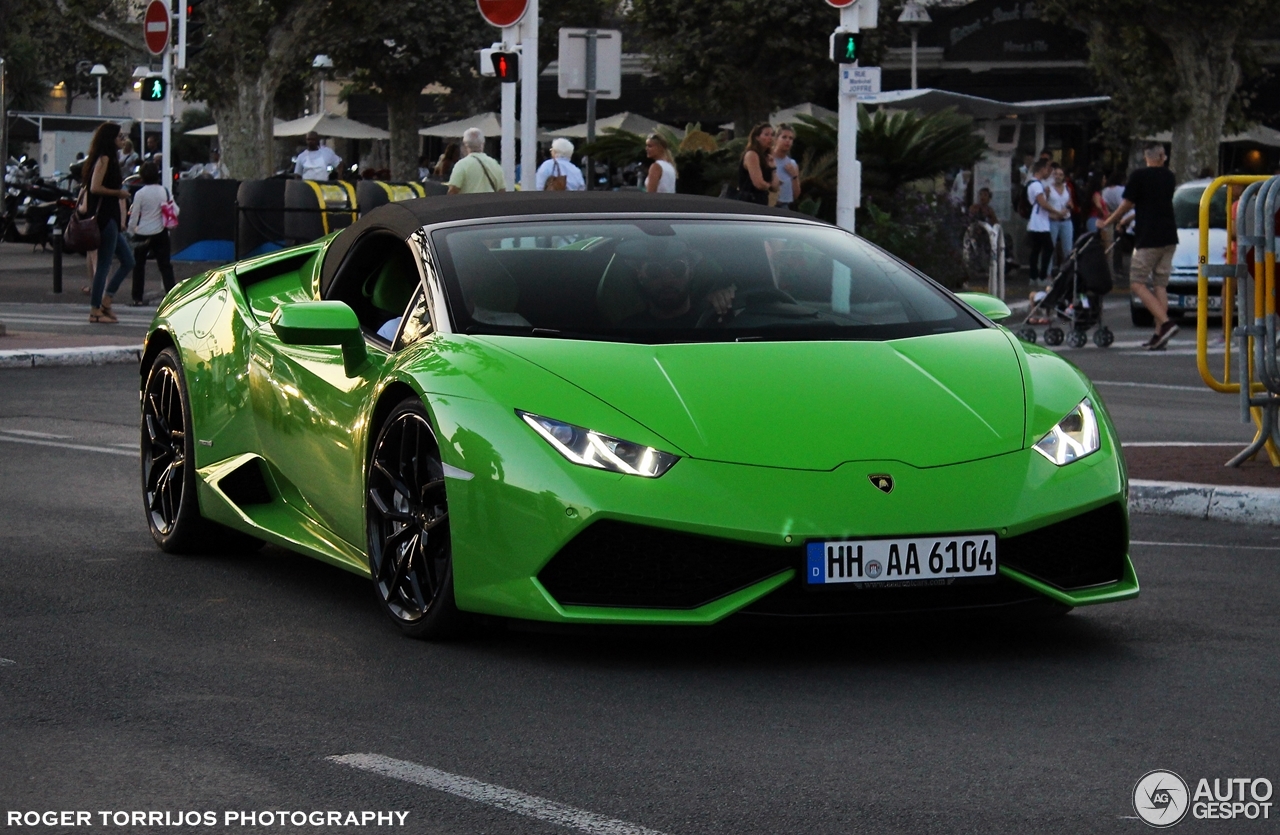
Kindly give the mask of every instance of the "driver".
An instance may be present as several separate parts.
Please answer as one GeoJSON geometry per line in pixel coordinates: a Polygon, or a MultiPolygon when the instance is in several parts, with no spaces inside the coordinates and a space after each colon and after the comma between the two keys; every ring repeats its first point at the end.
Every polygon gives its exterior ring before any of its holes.
{"type": "Polygon", "coordinates": [[[635,287],[645,306],[644,310],[629,317],[621,323],[623,327],[644,328],[695,328],[702,317],[711,311],[722,317],[731,310],[736,289],[734,285],[713,289],[698,303],[694,303],[692,270],[696,262],[694,255],[683,241],[673,237],[653,237],[622,242],[617,248],[617,255],[634,266],[635,287]]]}

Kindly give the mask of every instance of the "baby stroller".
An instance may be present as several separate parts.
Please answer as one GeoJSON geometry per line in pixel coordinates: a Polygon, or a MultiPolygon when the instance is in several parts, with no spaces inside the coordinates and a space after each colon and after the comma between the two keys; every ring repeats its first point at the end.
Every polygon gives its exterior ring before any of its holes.
{"type": "Polygon", "coordinates": [[[1040,319],[1065,323],[1067,331],[1053,323],[1044,330],[1044,343],[1053,347],[1066,341],[1070,347],[1081,348],[1087,344],[1089,330],[1094,328],[1093,341],[1099,347],[1109,347],[1114,341],[1114,333],[1102,322],[1103,298],[1114,287],[1107,261],[1110,249],[1104,247],[1100,235],[1095,230],[1079,237],[1046,291],[1034,295],[1032,305],[1024,322],[1014,333],[1026,342],[1036,343],[1037,334],[1031,320],[1040,319]]]}

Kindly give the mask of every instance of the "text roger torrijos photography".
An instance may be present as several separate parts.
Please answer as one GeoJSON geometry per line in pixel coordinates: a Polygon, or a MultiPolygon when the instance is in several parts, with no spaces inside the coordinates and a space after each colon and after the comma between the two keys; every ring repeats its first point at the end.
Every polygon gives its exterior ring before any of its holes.
{"type": "Polygon", "coordinates": [[[6,810],[5,827],[189,827],[236,826],[258,828],[268,827],[277,828],[302,827],[395,827],[404,826],[409,816],[409,811],[273,810],[255,811],[167,810],[163,811],[151,810],[6,810]]]}

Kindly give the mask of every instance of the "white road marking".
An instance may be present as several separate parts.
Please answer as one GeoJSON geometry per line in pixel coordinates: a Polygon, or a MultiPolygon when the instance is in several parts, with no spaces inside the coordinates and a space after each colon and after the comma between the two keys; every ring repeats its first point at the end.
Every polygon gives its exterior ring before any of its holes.
{"type": "Polygon", "coordinates": [[[1169,547],[1182,547],[1213,548],[1235,550],[1247,550],[1280,551],[1280,546],[1256,546],[1201,543],[1171,542],[1141,541],[1131,540],[1130,545],[1169,547]]]}
{"type": "Polygon", "coordinates": [[[4,658],[0,658],[0,666],[9,666],[16,665],[16,661],[10,659],[4,658]]]}
{"type": "Polygon", "coordinates": [[[48,439],[69,439],[71,436],[60,435],[27,430],[11,429],[0,429],[0,432],[16,435],[48,439]]]}
{"type": "Polygon", "coordinates": [[[1092,380],[1095,385],[1123,387],[1144,388],[1148,388],[1164,390],[1193,391],[1214,394],[1219,394],[1206,386],[1189,386],[1162,384],[1158,384],[1135,382],[1101,380],[1092,380]]]}
{"type": "Polygon", "coordinates": [[[333,755],[326,759],[332,762],[422,786],[535,819],[594,835],[663,835],[660,832],[627,822],[610,818],[554,801],[415,763],[374,754],[333,755]]]}
{"type": "Polygon", "coordinates": [[[1152,442],[1122,442],[1122,447],[1214,447],[1238,447],[1244,444],[1248,444],[1248,441],[1228,442],[1184,442],[1162,441],[1154,441],[1152,442]]]}
{"type": "Polygon", "coordinates": [[[65,443],[28,438],[6,436],[3,432],[8,430],[0,430],[0,441],[38,445],[118,455],[136,458],[139,453],[108,447],[65,443]]]}

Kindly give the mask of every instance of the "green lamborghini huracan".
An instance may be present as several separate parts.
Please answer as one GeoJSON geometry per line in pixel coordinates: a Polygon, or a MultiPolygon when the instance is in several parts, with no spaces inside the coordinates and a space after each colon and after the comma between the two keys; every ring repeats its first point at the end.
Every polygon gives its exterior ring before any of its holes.
{"type": "Polygon", "coordinates": [[[170,292],[150,327],[141,368],[142,484],[149,529],[166,552],[276,544],[370,577],[381,607],[407,635],[436,638],[463,630],[474,614],[567,623],[710,624],[736,613],[819,615],[1031,604],[1060,609],[1136,597],[1139,588],[1128,554],[1127,481],[1115,432],[1097,391],[1077,368],[993,323],[1010,312],[992,296],[952,293],[881,250],[839,229],[787,212],[711,198],[599,193],[434,197],[383,206],[334,236],[192,277],[170,292]]]}

